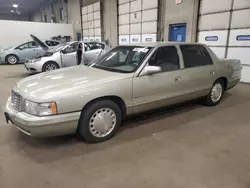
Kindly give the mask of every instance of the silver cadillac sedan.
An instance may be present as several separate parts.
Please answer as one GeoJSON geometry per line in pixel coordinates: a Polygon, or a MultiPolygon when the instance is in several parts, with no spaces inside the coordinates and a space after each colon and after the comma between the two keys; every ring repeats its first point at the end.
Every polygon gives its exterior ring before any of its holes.
{"type": "Polygon", "coordinates": [[[7,122],[12,122],[19,130],[28,135],[36,137],[41,136],[49,136],[62,135],[72,133],[77,133],[89,142],[102,142],[112,137],[117,131],[123,119],[127,116],[170,105],[193,99],[202,98],[205,105],[212,106],[217,105],[221,100],[224,92],[237,85],[241,78],[241,64],[239,60],[232,60],[218,59],[214,53],[205,45],[194,43],[153,43],[151,44],[141,44],[116,47],[87,66],[77,66],[44,73],[26,78],[18,82],[11,92],[11,96],[6,103],[5,115],[7,122]]]}

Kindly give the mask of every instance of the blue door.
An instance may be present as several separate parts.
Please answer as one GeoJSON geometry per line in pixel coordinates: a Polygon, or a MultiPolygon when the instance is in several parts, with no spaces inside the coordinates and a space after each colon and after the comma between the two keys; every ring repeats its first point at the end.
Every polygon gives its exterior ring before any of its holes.
{"type": "Polygon", "coordinates": [[[184,42],[186,38],[186,24],[172,24],[174,25],[170,25],[169,36],[169,41],[176,41],[180,42],[182,41],[184,42]]]}
{"type": "Polygon", "coordinates": [[[81,33],[77,33],[77,41],[82,41],[82,38],[81,33]]]}

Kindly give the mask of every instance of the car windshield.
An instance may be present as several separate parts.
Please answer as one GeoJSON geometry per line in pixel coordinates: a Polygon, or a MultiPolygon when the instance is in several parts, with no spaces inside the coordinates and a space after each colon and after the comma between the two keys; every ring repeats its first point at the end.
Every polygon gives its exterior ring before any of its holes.
{"type": "Polygon", "coordinates": [[[148,55],[152,47],[134,46],[118,46],[112,50],[95,60],[91,62],[88,66],[101,69],[115,72],[126,73],[130,73],[135,71],[139,66],[142,62],[144,58],[148,55]]]}

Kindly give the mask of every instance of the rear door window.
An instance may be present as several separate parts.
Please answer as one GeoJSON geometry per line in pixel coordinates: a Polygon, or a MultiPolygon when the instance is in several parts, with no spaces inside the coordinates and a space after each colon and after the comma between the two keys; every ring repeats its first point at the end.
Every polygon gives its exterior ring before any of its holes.
{"type": "Polygon", "coordinates": [[[105,47],[104,45],[100,43],[94,42],[91,43],[90,41],[88,44],[89,50],[102,49],[106,48],[105,47]]]}
{"type": "Polygon", "coordinates": [[[184,63],[185,68],[189,68],[202,66],[211,65],[213,64],[211,59],[210,55],[204,46],[200,45],[181,45],[180,47],[182,52],[184,63]]]}
{"type": "Polygon", "coordinates": [[[67,53],[72,53],[77,51],[79,43],[77,42],[75,43],[74,43],[69,46],[64,50],[66,54],[67,53]]]}
{"type": "Polygon", "coordinates": [[[29,44],[29,48],[35,48],[39,46],[35,43],[37,42],[30,42],[29,44]]]}

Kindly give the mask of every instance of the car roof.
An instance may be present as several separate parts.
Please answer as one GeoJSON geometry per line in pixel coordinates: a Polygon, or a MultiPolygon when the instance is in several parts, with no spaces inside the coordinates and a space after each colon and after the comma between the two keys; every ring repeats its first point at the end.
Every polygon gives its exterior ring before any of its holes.
{"type": "Polygon", "coordinates": [[[141,43],[129,44],[119,45],[122,46],[140,46],[155,47],[165,46],[172,45],[195,45],[199,44],[204,45],[200,43],[184,42],[148,42],[146,43],[141,43]]]}

